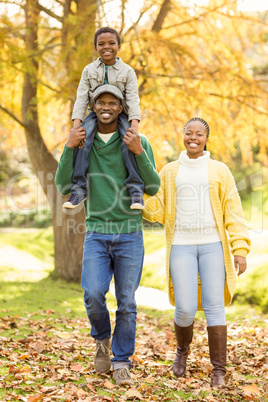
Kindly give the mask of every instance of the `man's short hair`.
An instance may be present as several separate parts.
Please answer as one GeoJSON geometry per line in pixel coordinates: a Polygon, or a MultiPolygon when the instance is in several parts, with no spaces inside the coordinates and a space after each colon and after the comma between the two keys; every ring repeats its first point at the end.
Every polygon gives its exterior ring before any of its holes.
{"type": "Polygon", "coordinates": [[[110,33],[115,35],[119,46],[121,45],[121,39],[119,34],[115,29],[108,27],[103,27],[99,29],[95,32],[94,39],[94,46],[96,49],[97,43],[97,37],[103,33],[110,33]]]}
{"type": "Polygon", "coordinates": [[[104,84],[106,85],[99,86],[93,93],[93,99],[95,103],[97,99],[101,94],[105,93],[109,93],[113,95],[117,98],[122,102],[123,98],[124,98],[122,92],[116,86],[108,84],[104,84]]]}

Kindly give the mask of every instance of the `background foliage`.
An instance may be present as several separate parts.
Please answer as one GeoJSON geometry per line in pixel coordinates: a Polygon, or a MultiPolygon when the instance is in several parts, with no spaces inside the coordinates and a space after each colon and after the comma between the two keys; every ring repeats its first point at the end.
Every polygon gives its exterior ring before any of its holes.
{"type": "MultiPolygon", "coordinates": [[[[267,101],[268,47],[267,12],[249,13],[239,11],[238,0],[212,0],[197,3],[184,1],[160,0],[147,0],[133,5],[132,0],[95,1],[77,0],[11,0],[0,2],[1,11],[0,24],[0,128],[1,164],[0,210],[8,209],[1,220],[4,224],[12,222],[20,225],[30,221],[44,226],[51,216],[54,230],[55,248],[55,264],[65,278],[78,280],[81,268],[74,262],[81,261],[82,237],[66,237],[66,219],[60,228],[56,224],[60,203],[53,182],[58,160],[71,125],[70,117],[82,68],[97,57],[93,45],[93,35],[98,26],[109,25],[115,27],[120,33],[123,41],[119,56],[135,69],[138,79],[142,115],[140,129],[149,139],[153,147],[158,170],[169,161],[177,158],[182,148],[182,133],[185,122],[195,114],[207,120],[211,128],[209,146],[212,156],[228,164],[234,174],[245,205],[250,227],[258,230],[266,225],[265,212],[268,207],[267,193],[268,169],[267,101]],[[16,187],[9,184],[20,171],[21,166],[22,179],[17,175],[16,187]],[[77,253],[68,254],[75,241],[77,253]],[[26,148],[29,155],[30,165],[25,165],[26,148]],[[38,185],[46,195],[47,199],[39,195],[38,185]],[[32,193],[26,200],[26,186],[32,193]],[[43,211],[52,209],[51,215],[43,211]],[[12,151],[12,158],[5,156],[12,151]],[[74,265],[77,272],[72,272],[74,265]],[[24,218],[17,219],[18,214],[24,218]]],[[[77,220],[78,224],[84,220],[82,214],[77,220]]]]}
{"type": "MultiPolygon", "coordinates": [[[[142,116],[140,127],[142,132],[148,136],[155,150],[157,164],[160,169],[168,159],[176,157],[181,146],[182,125],[193,115],[200,115],[208,121],[211,127],[210,149],[216,157],[230,163],[238,159],[241,166],[252,166],[256,161],[267,166],[267,67],[268,63],[267,48],[267,12],[248,14],[237,11],[237,0],[210,0],[207,5],[200,6],[178,1],[145,1],[133,23],[122,17],[128,2],[119,3],[118,12],[108,12],[105,4],[66,0],[62,2],[52,0],[48,3],[33,1],[40,12],[38,19],[38,48],[34,57],[39,62],[37,103],[42,134],[46,144],[53,153],[58,156],[70,125],[70,114],[82,69],[97,56],[93,47],[93,35],[96,28],[108,24],[119,30],[123,39],[122,49],[119,54],[123,60],[131,65],[137,73],[140,92],[142,116]],[[95,22],[90,28],[82,11],[95,22]]],[[[32,69],[25,37],[24,8],[31,2],[17,0],[9,13],[2,12],[0,25],[1,123],[2,147],[21,146],[25,141],[22,131],[14,121],[14,116],[20,120],[20,106],[24,72],[32,69]]],[[[5,2],[0,2],[3,11],[5,2]]]]}
{"type": "MultiPolygon", "coordinates": [[[[196,3],[183,0],[146,0],[133,4],[132,0],[0,0],[0,225],[32,225],[46,227],[55,219],[56,212],[53,179],[59,157],[71,125],[70,117],[77,87],[83,67],[97,57],[93,47],[93,34],[98,27],[106,25],[115,27],[121,34],[123,42],[119,56],[136,70],[140,94],[142,117],[140,129],[152,143],[158,169],[177,157],[182,148],[182,133],[185,122],[194,115],[202,116],[212,128],[209,146],[212,156],[228,164],[236,178],[250,228],[260,232],[267,227],[268,205],[267,113],[268,42],[267,13],[246,13],[238,10],[238,0],[210,0],[196,3]],[[40,180],[40,170],[44,175],[45,181],[40,180]]],[[[0,326],[1,330],[0,393],[2,399],[30,401],[49,400],[108,400],[203,400],[207,401],[230,400],[267,400],[267,331],[265,327],[268,304],[267,293],[267,239],[260,237],[256,238],[249,269],[239,280],[234,303],[227,310],[229,332],[228,383],[223,391],[212,391],[209,386],[211,367],[209,363],[204,320],[197,315],[194,339],[186,378],[177,381],[172,375],[171,364],[174,357],[173,311],[159,312],[139,307],[136,353],[133,357],[135,387],[128,391],[118,388],[106,377],[97,376],[93,367],[94,344],[91,339],[82,299],[82,290],[78,284],[66,282],[54,261],[62,261],[66,272],[66,261],[79,272],[80,252],[68,254],[69,250],[78,250],[72,239],[63,239],[66,232],[63,224],[62,232],[49,228],[27,233],[4,233],[0,235],[2,258],[0,270],[0,326]],[[32,260],[30,254],[41,261],[32,260]],[[63,242],[62,250],[56,247],[63,242]]],[[[163,234],[153,239],[151,229],[144,233],[147,258],[143,271],[142,284],[164,290],[166,286],[160,250],[164,248],[163,234]],[[149,253],[157,257],[153,264],[149,253]]],[[[115,298],[109,293],[107,302],[115,309],[115,298]]]]}

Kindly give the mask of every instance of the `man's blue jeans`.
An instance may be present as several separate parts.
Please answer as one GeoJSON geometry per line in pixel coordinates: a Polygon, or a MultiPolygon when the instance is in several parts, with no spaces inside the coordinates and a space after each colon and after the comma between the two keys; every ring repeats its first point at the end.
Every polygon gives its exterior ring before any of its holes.
{"type": "Polygon", "coordinates": [[[175,301],[175,316],[174,320],[177,325],[181,327],[187,327],[192,324],[197,310],[198,300],[198,274],[200,274],[201,287],[202,293],[202,305],[205,313],[208,326],[226,325],[226,321],[224,305],[225,271],[222,242],[215,242],[215,243],[196,245],[173,245],[171,250],[170,263],[170,272],[174,289],[175,301]]]}
{"type": "Polygon", "coordinates": [[[114,274],[115,292],[117,304],[116,318],[112,341],[112,351],[114,356],[112,360],[114,370],[126,366],[130,368],[131,364],[129,359],[134,353],[135,348],[136,318],[137,312],[135,298],[135,292],[139,285],[142,271],[144,252],[143,236],[142,232],[136,232],[124,234],[105,234],[94,232],[87,232],[85,236],[82,273],[81,285],[84,290],[84,302],[89,320],[91,325],[91,335],[96,339],[100,340],[111,337],[111,328],[109,312],[106,303],[106,294],[109,290],[110,283],[114,274]]]}
{"type": "MultiPolygon", "coordinates": [[[[93,142],[97,126],[97,118],[95,112],[90,112],[80,125],[86,129],[86,140],[83,148],[75,148],[74,155],[74,167],[72,180],[73,184],[71,188],[71,194],[78,193],[83,194],[86,198],[86,196],[90,197],[89,190],[89,184],[86,175],[89,163],[89,155],[93,142]]],[[[130,197],[137,195],[143,196],[144,190],[144,183],[139,174],[139,173],[135,156],[122,141],[122,152],[125,166],[128,172],[128,176],[125,182],[125,184],[128,190],[130,197]]],[[[118,129],[121,139],[123,140],[126,130],[129,126],[127,115],[123,113],[121,113],[118,118],[118,129]]]]}

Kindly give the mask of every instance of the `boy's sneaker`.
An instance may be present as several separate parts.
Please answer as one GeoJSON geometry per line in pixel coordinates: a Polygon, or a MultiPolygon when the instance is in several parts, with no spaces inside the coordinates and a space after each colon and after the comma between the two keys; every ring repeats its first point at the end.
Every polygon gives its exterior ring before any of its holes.
{"type": "Polygon", "coordinates": [[[71,194],[70,198],[63,204],[62,208],[73,209],[79,206],[81,203],[87,199],[87,197],[82,194],[79,194],[75,193],[77,194],[71,194]]]}
{"type": "Polygon", "coordinates": [[[104,373],[102,374],[109,372],[111,367],[110,350],[110,340],[111,339],[107,338],[101,341],[96,339],[96,348],[94,360],[94,364],[95,368],[98,373],[104,373]]]}
{"type": "Polygon", "coordinates": [[[122,367],[124,368],[116,369],[113,373],[113,379],[115,380],[116,384],[117,385],[121,386],[122,385],[126,385],[130,386],[134,384],[134,382],[132,378],[129,370],[127,367],[122,367]]]}
{"type": "Polygon", "coordinates": [[[131,202],[130,209],[133,209],[140,210],[144,209],[144,204],[143,199],[141,195],[136,195],[131,197],[131,202]]]}

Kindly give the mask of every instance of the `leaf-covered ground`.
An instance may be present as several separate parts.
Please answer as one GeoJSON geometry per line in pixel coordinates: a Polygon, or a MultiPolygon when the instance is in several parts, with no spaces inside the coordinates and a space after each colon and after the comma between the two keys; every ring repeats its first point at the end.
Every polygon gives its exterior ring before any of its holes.
{"type": "Polygon", "coordinates": [[[131,389],[115,386],[111,373],[98,376],[93,367],[94,343],[89,334],[89,323],[84,319],[72,319],[57,315],[52,310],[43,312],[43,318],[36,320],[34,313],[24,318],[19,316],[11,317],[2,317],[0,321],[0,330],[9,332],[7,337],[0,337],[0,401],[23,401],[27,402],[46,401],[174,401],[188,400],[211,401],[225,400],[230,401],[268,401],[268,343],[267,330],[264,325],[256,325],[246,321],[242,323],[228,323],[228,352],[227,385],[224,389],[216,391],[210,388],[211,366],[209,360],[205,320],[198,320],[195,324],[194,337],[188,361],[188,368],[184,378],[176,379],[172,373],[171,366],[175,350],[175,343],[172,319],[159,319],[150,317],[143,313],[138,313],[136,351],[132,359],[135,384],[131,389]]]}

